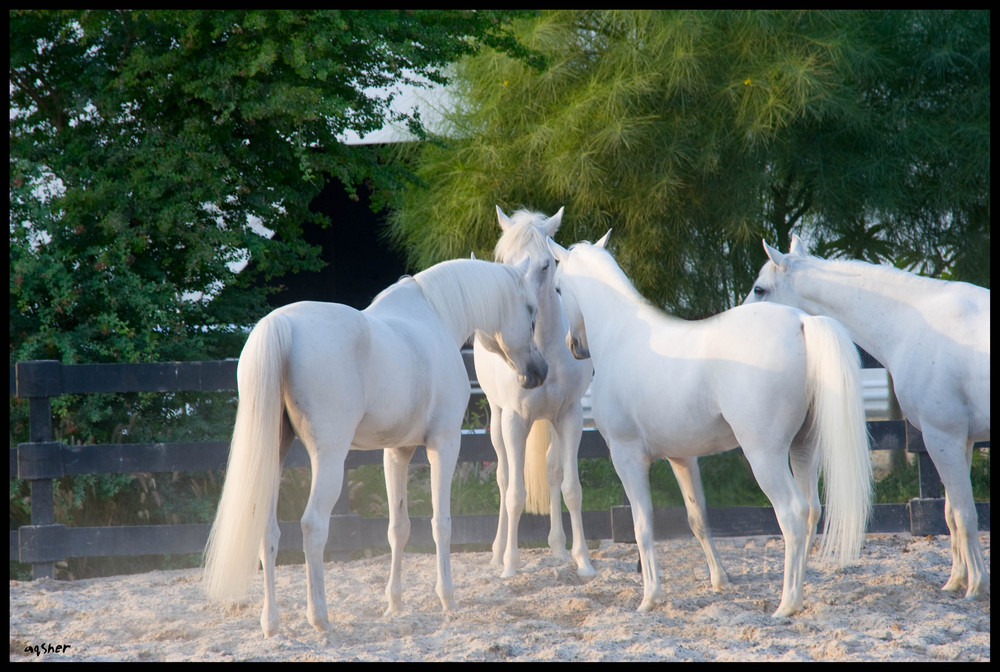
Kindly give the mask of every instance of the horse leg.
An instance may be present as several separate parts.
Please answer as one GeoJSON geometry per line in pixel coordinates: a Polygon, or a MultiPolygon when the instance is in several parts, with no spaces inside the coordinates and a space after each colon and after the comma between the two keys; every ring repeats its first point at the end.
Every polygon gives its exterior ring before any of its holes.
{"type": "Polygon", "coordinates": [[[303,439],[310,456],[312,469],[312,480],[310,494],[301,521],[303,537],[303,546],[307,568],[307,586],[308,590],[307,619],[320,632],[330,630],[324,583],[324,551],[329,533],[330,517],[343,485],[344,463],[349,446],[345,443],[341,449],[327,445],[311,448],[315,444],[303,439]]]}
{"type": "Polygon", "coordinates": [[[816,441],[809,442],[807,437],[797,438],[790,447],[790,461],[793,477],[800,490],[805,497],[809,504],[808,533],[805,549],[807,558],[813,546],[817,533],[818,523],[822,513],[822,506],[819,493],[818,480],[820,465],[820,455],[816,441]]]}
{"type": "Polygon", "coordinates": [[[641,441],[624,442],[620,441],[610,441],[609,446],[612,461],[630,503],[643,580],[643,598],[638,608],[638,612],[649,612],[662,600],[663,595],[656,563],[653,531],[652,502],[648,477],[649,463],[644,446],[641,441]]]}
{"type": "MultiPolygon", "coordinates": [[[[582,510],[582,490],[579,479],[578,462],[578,452],[583,429],[582,408],[580,404],[572,404],[562,415],[556,428],[557,444],[553,443],[553,449],[558,445],[562,479],[561,486],[562,495],[570,515],[572,536],[572,545],[571,554],[577,565],[577,575],[582,578],[589,578],[597,574],[591,562],[584,532],[582,510]]],[[[557,507],[558,498],[552,497],[555,501],[553,515],[558,514],[559,530],[562,531],[562,520],[561,507],[557,507]]],[[[563,535],[563,548],[565,548],[565,535],[563,535]]]]}
{"type": "Polygon", "coordinates": [[[407,484],[408,466],[416,449],[412,447],[389,448],[383,449],[383,460],[389,512],[388,536],[391,552],[391,569],[385,592],[388,606],[383,616],[389,616],[400,612],[402,595],[401,574],[402,554],[409,537],[411,527],[408,512],[407,484]]]}
{"type": "MultiPolygon", "coordinates": [[[[277,520],[277,508],[278,488],[274,489],[274,499],[269,509],[270,517],[267,530],[261,545],[260,558],[264,576],[264,599],[260,622],[265,637],[270,637],[277,633],[279,622],[279,615],[276,598],[275,583],[275,567],[280,538],[280,530],[277,520]]],[[[294,438],[294,432],[288,420],[287,416],[283,416],[280,438],[279,451],[279,465],[283,465],[289,449],[294,438]]],[[[281,470],[279,467],[279,484],[281,470]]]]}
{"type": "Polygon", "coordinates": [[[508,482],[505,502],[507,519],[506,545],[503,562],[502,579],[514,576],[520,562],[518,543],[518,531],[519,521],[524,509],[526,498],[524,479],[525,446],[529,427],[524,418],[512,411],[506,411],[502,419],[503,442],[507,450],[508,482]]]}
{"type": "MultiPolygon", "coordinates": [[[[565,475],[563,467],[563,455],[564,451],[561,430],[554,425],[543,432],[546,437],[545,474],[548,493],[550,525],[547,541],[551,553],[557,560],[569,560],[571,556],[566,549],[566,538],[562,516],[562,503],[563,499],[560,492],[565,475]]],[[[538,420],[527,438],[531,440],[533,431],[537,431],[538,426],[547,424],[548,420],[538,420]]],[[[530,445],[526,445],[526,466],[531,459],[528,453],[532,449],[530,445]]]]}
{"type": "Polygon", "coordinates": [[[785,556],[784,579],[781,601],[772,616],[776,618],[789,616],[803,609],[803,589],[805,562],[805,545],[808,535],[807,525],[809,516],[809,505],[796,484],[788,465],[788,454],[786,450],[769,449],[764,451],[747,447],[756,444],[739,440],[749,461],[758,484],[771,502],[785,543],[785,556]]]}
{"type": "Polygon", "coordinates": [[[671,466],[685,503],[689,526],[701,545],[710,569],[710,578],[713,589],[719,592],[730,583],[716,551],[707,527],[707,511],[697,458],[667,458],[671,466]]]}
{"type": "Polygon", "coordinates": [[[491,565],[499,566],[503,564],[503,557],[506,550],[507,533],[506,494],[508,484],[509,474],[506,451],[503,438],[502,422],[503,408],[491,405],[490,424],[490,439],[497,457],[496,476],[500,499],[497,531],[492,547],[491,565]]]}
{"type": "Polygon", "coordinates": [[[454,599],[454,590],[450,562],[451,524],[450,506],[452,481],[459,454],[461,442],[460,432],[456,431],[443,436],[428,439],[427,448],[427,456],[430,464],[432,507],[432,533],[436,544],[437,562],[437,574],[436,591],[445,612],[457,609],[454,599]]]}
{"type": "Polygon", "coordinates": [[[978,516],[975,505],[969,473],[971,468],[972,443],[967,441],[964,445],[945,433],[925,425],[923,432],[924,442],[945,487],[945,518],[949,529],[952,554],[952,567],[950,576],[942,590],[956,592],[967,586],[966,599],[986,598],[990,591],[989,573],[978,537],[978,516]]]}

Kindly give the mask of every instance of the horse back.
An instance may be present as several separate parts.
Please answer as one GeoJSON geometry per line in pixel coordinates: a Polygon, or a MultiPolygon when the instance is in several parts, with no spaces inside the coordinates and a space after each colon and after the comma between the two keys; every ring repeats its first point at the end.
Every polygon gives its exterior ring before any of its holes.
{"type": "Polygon", "coordinates": [[[593,388],[593,406],[596,420],[621,436],[640,432],[648,445],[659,445],[672,456],[716,453],[736,446],[734,430],[744,423],[756,423],[764,417],[773,425],[787,425],[788,439],[799,429],[807,411],[805,343],[802,328],[803,312],[780,304],[760,303],[738,307],[704,320],[686,321],[672,318],[650,328],[634,330],[635,339],[622,343],[611,361],[597,362],[593,388]]]}

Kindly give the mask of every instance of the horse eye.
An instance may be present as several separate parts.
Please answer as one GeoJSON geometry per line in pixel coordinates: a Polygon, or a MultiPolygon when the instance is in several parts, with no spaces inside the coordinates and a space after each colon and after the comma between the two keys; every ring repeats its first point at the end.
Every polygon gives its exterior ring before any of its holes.
{"type": "Polygon", "coordinates": [[[761,287],[759,286],[755,286],[753,290],[754,294],[759,297],[764,295],[765,294],[765,290],[761,287]]]}
{"type": "Polygon", "coordinates": [[[555,288],[555,292],[561,296],[561,288],[557,286],[555,288]]]}

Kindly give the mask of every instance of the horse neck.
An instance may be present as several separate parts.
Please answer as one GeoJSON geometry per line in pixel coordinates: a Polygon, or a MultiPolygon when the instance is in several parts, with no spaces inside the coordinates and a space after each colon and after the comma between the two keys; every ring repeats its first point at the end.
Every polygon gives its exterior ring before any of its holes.
{"type": "Polygon", "coordinates": [[[562,349],[568,327],[553,280],[556,261],[548,250],[546,243],[546,236],[538,226],[538,221],[542,218],[541,214],[518,211],[511,218],[515,225],[506,231],[494,248],[494,260],[508,265],[517,265],[527,258],[531,258],[534,263],[543,263],[547,258],[551,265],[550,274],[545,285],[538,293],[538,309],[535,328],[535,341],[539,348],[551,343],[562,349]]]}
{"type": "Polygon", "coordinates": [[[535,328],[535,340],[540,347],[546,344],[554,343],[560,348],[565,348],[564,340],[569,326],[562,309],[561,301],[551,285],[539,293],[538,300],[539,304],[535,328]]]}
{"type": "Polygon", "coordinates": [[[801,300],[799,307],[809,313],[826,315],[839,321],[847,328],[856,343],[884,364],[892,344],[898,342],[908,329],[909,320],[902,317],[914,307],[914,298],[935,289],[939,282],[897,269],[872,265],[864,262],[829,260],[815,258],[801,264],[790,277],[793,291],[801,300]]]}
{"type": "Polygon", "coordinates": [[[428,304],[454,339],[458,347],[463,346],[477,330],[495,334],[510,310],[515,282],[512,271],[499,264],[474,260],[452,260],[437,264],[414,276],[428,304]]]}
{"type": "MultiPolygon", "coordinates": [[[[604,268],[589,267],[587,273],[579,276],[574,293],[585,319],[588,345],[592,355],[599,359],[601,353],[613,347],[631,332],[636,319],[648,312],[658,312],[634,287],[617,265],[610,265],[604,268]]],[[[671,317],[664,314],[666,320],[671,317]]]]}

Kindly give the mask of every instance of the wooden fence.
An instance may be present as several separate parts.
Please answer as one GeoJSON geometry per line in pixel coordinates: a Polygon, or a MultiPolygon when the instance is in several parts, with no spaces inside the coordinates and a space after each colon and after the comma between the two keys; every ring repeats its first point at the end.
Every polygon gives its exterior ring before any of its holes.
{"type": "MultiPolygon", "coordinates": [[[[10,531],[10,560],[31,564],[35,578],[54,576],[54,563],[73,557],[129,556],[198,553],[203,550],[211,526],[204,524],[92,527],[67,527],[54,521],[53,480],[69,475],[206,471],[224,468],[228,455],[228,440],[204,443],[157,443],[68,445],[52,439],[51,399],[68,394],[139,392],[224,391],[236,389],[236,360],[199,362],[64,365],[57,361],[20,362],[10,368],[10,395],[29,400],[30,425],[28,441],[10,449],[10,477],[30,482],[31,525],[10,531]]],[[[946,534],[940,481],[916,428],[902,420],[868,422],[872,450],[905,450],[918,456],[921,495],[907,503],[875,505],[868,532],[909,532],[915,535],[946,534]]],[[[386,545],[387,518],[364,518],[349,511],[346,485],[331,517],[327,552],[339,553],[386,545]]],[[[709,509],[709,525],[714,536],[779,535],[780,531],[771,507],[727,507],[709,509]]],[[[634,542],[631,514],[627,504],[607,511],[584,511],[586,538],[634,542]]],[[[452,538],[453,544],[492,543],[498,515],[453,515],[452,538]]],[[[684,507],[668,507],[654,511],[654,535],[659,539],[690,535],[684,507]]],[[[496,459],[487,432],[470,430],[464,432],[459,461],[491,461],[496,459]]],[[[524,515],[520,528],[520,542],[545,542],[548,531],[548,516],[524,515]]],[[[579,453],[580,458],[608,458],[608,448],[597,430],[584,431],[579,453]]],[[[282,521],[280,549],[302,550],[302,536],[299,521],[282,521]]],[[[413,517],[410,544],[433,544],[429,517],[413,517]]],[[[382,463],[381,451],[350,451],[345,468],[382,463]]],[[[303,445],[296,439],[284,466],[309,467],[303,445]]],[[[990,503],[977,503],[981,530],[990,530],[990,503]]],[[[474,389],[478,389],[470,350],[463,353],[474,389]]],[[[422,446],[412,460],[414,464],[428,463],[422,446]]]]}

